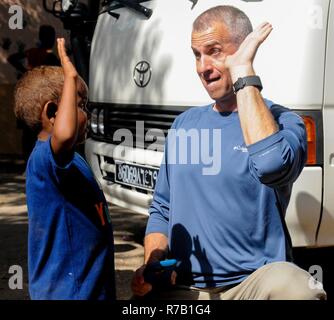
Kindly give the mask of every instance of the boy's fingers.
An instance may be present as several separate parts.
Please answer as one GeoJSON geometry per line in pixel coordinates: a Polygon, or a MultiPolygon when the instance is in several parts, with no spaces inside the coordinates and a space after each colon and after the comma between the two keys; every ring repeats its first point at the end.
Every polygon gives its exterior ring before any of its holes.
{"type": "Polygon", "coordinates": [[[59,38],[58,41],[58,50],[60,58],[62,62],[67,62],[68,59],[69,61],[69,56],[68,58],[65,47],[65,40],[63,38],[59,38]]]}
{"type": "Polygon", "coordinates": [[[63,45],[61,39],[56,39],[58,40],[57,42],[58,52],[61,62],[63,62],[64,58],[63,49],[63,45]]]}
{"type": "Polygon", "coordinates": [[[61,60],[61,56],[60,43],[60,39],[57,39],[57,48],[58,54],[61,60]]]}

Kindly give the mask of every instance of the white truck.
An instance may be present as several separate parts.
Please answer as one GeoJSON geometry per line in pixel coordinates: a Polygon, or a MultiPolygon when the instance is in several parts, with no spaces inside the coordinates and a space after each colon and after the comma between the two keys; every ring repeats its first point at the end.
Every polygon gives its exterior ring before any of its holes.
{"type": "MultiPolygon", "coordinates": [[[[334,4],[332,0],[152,0],[87,0],[83,3],[76,0],[55,1],[50,11],[62,19],[66,28],[71,30],[71,40],[77,67],[84,78],[88,79],[88,53],[90,47],[89,84],[89,107],[91,111],[90,136],[85,145],[85,155],[110,202],[146,214],[152,198],[157,175],[162,158],[164,142],[169,128],[176,116],[190,107],[206,105],[211,102],[195,71],[195,60],[190,45],[192,23],[199,14],[210,7],[222,4],[234,5],[244,11],[250,18],[254,27],[264,21],[269,21],[275,28],[257,53],[254,67],[264,83],[263,96],[292,109],[303,117],[306,125],[308,138],[308,162],[295,184],[286,216],[287,224],[294,248],[315,248],[334,247],[334,117],[334,4]]],[[[46,10],[48,0],[43,0],[46,10]]]]}
{"type": "MultiPolygon", "coordinates": [[[[115,204],[145,214],[152,199],[156,176],[162,157],[164,137],[161,132],[165,134],[178,114],[190,107],[209,104],[210,100],[195,71],[195,61],[190,45],[192,21],[207,8],[223,3],[218,0],[152,0],[148,1],[104,1],[104,13],[99,15],[92,43],[90,64],[89,99],[92,112],[91,135],[85,146],[85,154],[108,199],[115,204]],[[132,132],[134,139],[121,139],[122,132],[117,129],[126,129],[125,134],[132,132]]],[[[334,245],[334,89],[334,5],[331,0],[275,0],[249,1],[235,0],[222,2],[238,7],[250,17],[254,27],[265,20],[271,22],[275,30],[260,48],[255,61],[255,68],[264,85],[263,96],[292,109],[304,118],[308,136],[308,163],[295,183],[286,219],[294,247],[321,247],[334,245]]]]}
{"type": "Polygon", "coordinates": [[[85,155],[103,189],[108,200],[117,205],[145,214],[152,200],[156,178],[163,155],[163,146],[168,130],[176,116],[188,108],[205,105],[211,102],[195,71],[195,61],[190,45],[192,23],[199,14],[210,7],[222,4],[234,5],[244,11],[250,18],[254,27],[264,21],[269,21],[274,27],[273,31],[257,53],[254,66],[264,85],[263,96],[292,109],[303,117],[306,125],[308,140],[308,162],[294,186],[286,218],[294,250],[295,261],[310,272],[318,270],[315,264],[325,269],[324,285],[327,293],[334,282],[332,277],[334,240],[334,29],[334,4],[332,0],[130,0],[86,0],[86,5],[76,0],[63,0],[61,9],[57,11],[54,4],[52,12],[62,19],[65,27],[71,30],[71,40],[77,67],[82,75],[89,74],[89,107],[91,111],[90,136],[85,145],[85,155]],[[90,65],[87,66],[88,54],[80,54],[80,48],[90,48],[90,65]]]}

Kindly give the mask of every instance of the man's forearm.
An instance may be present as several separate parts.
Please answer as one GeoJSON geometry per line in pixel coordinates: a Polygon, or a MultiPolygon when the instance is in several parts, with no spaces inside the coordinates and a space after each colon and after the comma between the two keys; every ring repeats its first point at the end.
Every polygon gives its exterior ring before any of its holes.
{"type": "MultiPolygon", "coordinates": [[[[260,92],[256,87],[248,86],[237,92],[236,96],[240,121],[243,134],[246,145],[253,144],[273,134],[278,131],[278,126],[270,111],[266,105],[260,92]]],[[[252,67],[245,67],[231,71],[231,75],[233,83],[240,77],[254,75],[255,73],[252,67]]]]}
{"type": "Polygon", "coordinates": [[[151,233],[147,235],[146,234],[144,241],[144,263],[146,264],[152,262],[163,260],[166,256],[168,251],[168,239],[164,234],[160,233],[151,233]]]}

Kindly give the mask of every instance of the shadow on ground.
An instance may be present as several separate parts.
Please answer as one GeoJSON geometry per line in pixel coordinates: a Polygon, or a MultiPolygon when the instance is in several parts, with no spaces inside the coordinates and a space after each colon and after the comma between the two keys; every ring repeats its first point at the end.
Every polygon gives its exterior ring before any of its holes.
{"type": "MultiPolygon", "coordinates": [[[[0,300],[14,299],[19,300],[29,299],[28,293],[27,252],[27,234],[28,230],[27,215],[25,204],[25,179],[23,174],[24,170],[24,163],[19,160],[11,165],[9,161],[5,161],[0,158],[0,300]],[[9,267],[17,264],[23,268],[23,290],[10,290],[8,284],[10,278],[9,267]]],[[[128,210],[111,205],[110,210],[114,228],[115,246],[115,256],[116,276],[117,298],[120,300],[126,300],[131,298],[131,292],[130,285],[134,271],[143,263],[143,241],[147,219],[147,216],[135,213],[128,210]]],[[[295,263],[309,272],[311,266],[317,265],[321,267],[323,271],[323,279],[324,287],[327,292],[329,301],[334,297],[334,263],[332,257],[334,253],[334,248],[309,249],[297,248],[294,251],[295,263]]]]}
{"type": "MultiPolygon", "coordinates": [[[[27,255],[28,224],[25,192],[25,180],[24,173],[25,165],[23,161],[19,159],[4,159],[0,157],[0,300],[24,300],[29,299],[28,288],[27,255]],[[9,287],[9,281],[12,274],[9,273],[9,268],[14,265],[21,266],[23,271],[23,289],[11,290],[9,287]]],[[[131,298],[131,290],[130,285],[134,271],[143,263],[143,240],[147,217],[110,204],[110,212],[114,227],[115,249],[116,282],[117,292],[117,299],[124,300],[131,298]]]]}
{"type": "Polygon", "coordinates": [[[0,246],[0,300],[14,299],[17,300],[24,300],[29,299],[28,293],[27,252],[27,239],[28,227],[27,223],[16,223],[9,219],[0,219],[0,236],[1,234],[0,246]],[[9,287],[9,278],[14,274],[9,274],[9,268],[14,265],[21,266],[23,271],[23,289],[11,290],[9,287]]]}

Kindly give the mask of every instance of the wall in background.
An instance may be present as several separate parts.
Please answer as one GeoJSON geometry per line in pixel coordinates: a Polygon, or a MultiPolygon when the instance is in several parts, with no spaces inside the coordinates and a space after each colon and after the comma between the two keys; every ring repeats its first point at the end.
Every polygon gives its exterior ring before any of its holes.
{"type": "MultiPolygon", "coordinates": [[[[22,155],[21,138],[22,132],[16,126],[16,121],[13,112],[13,91],[17,78],[17,73],[13,67],[7,63],[7,58],[10,54],[37,46],[38,42],[38,34],[40,25],[46,24],[51,25],[55,28],[57,36],[68,38],[67,31],[63,29],[61,21],[50,14],[44,11],[43,7],[42,0],[2,0],[0,3],[0,155],[22,155]],[[11,5],[20,5],[23,9],[23,29],[11,30],[8,25],[8,21],[12,15],[8,12],[11,5]]],[[[49,1],[51,6],[52,1],[49,1]]]]}

